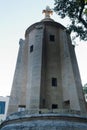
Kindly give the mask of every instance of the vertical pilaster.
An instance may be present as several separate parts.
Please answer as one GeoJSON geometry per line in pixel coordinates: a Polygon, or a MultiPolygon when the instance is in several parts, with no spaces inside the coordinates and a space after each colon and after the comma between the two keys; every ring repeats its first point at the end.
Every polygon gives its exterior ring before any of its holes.
{"type": "Polygon", "coordinates": [[[15,71],[14,78],[12,86],[11,95],[10,96],[8,110],[7,114],[8,114],[18,111],[18,107],[20,104],[22,96],[23,96],[22,93],[23,90],[22,89],[23,84],[21,83],[23,83],[24,73],[23,75],[24,70],[23,72],[24,67],[23,60],[24,44],[24,41],[21,39],[19,42],[19,46],[20,44],[18,55],[16,67],[15,71]]]}
{"type": "MultiPolygon", "coordinates": [[[[60,30],[60,44],[61,42],[60,46],[61,52],[60,50],[61,54],[61,66],[62,80],[63,98],[63,102],[67,103],[66,102],[70,103],[67,105],[70,105],[70,109],[77,110],[79,110],[80,112],[81,107],[80,109],[79,99],[78,101],[78,96],[77,92],[78,94],[76,87],[76,85],[74,77],[73,68],[72,70],[73,63],[71,61],[70,53],[67,38],[66,31],[64,31],[60,30]]],[[[69,44],[71,44],[70,42],[69,44]]]]}
{"type": "Polygon", "coordinates": [[[26,101],[27,109],[31,110],[35,110],[34,109],[36,110],[39,109],[40,103],[40,95],[41,79],[41,74],[42,58],[42,52],[43,36],[43,26],[39,25],[41,26],[36,26],[29,34],[28,49],[28,75],[27,90],[27,96],[26,101]],[[32,53],[30,50],[32,46],[33,50],[32,53]]]}

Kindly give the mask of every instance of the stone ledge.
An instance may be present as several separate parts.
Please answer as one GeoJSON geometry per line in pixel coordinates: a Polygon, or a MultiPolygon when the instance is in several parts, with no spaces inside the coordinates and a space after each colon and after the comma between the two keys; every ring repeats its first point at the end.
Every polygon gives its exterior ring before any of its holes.
{"type": "Polygon", "coordinates": [[[62,130],[63,126],[68,129],[70,127],[70,130],[72,130],[73,130],[74,126],[75,127],[77,128],[75,130],[79,130],[77,129],[81,128],[81,130],[87,130],[87,117],[83,116],[85,117],[79,115],[67,114],[54,114],[50,113],[52,114],[33,114],[29,115],[25,116],[27,115],[20,116],[16,118],[15,117],[15,113],[14,115],[13,113],[14,117],[13,119],[10,118],[3,122],[0,126],[0,130],[7,130],[15,128],[13,129],[16,130],[27,130],[24,128],[27,128],[29,130],[29,129],[31,130],[31,125],[33,130],[38,130],[40,126],[41,128],[41,130],[51,129],[51,125],[53,128],[53,130],[58,130],[62,130]],[[23,129],[20,127],[23,126],[23,129]],[[53,123],[56,122],[56,124],[53,123]],[[59,129],[60,127],[62,128],[60,129],[59,129]],[[71,126],[73,128],[71,129],[71,126]],[[62,125],[62,127],[60,126],[62,125]],[[56,128],[58,127],[58,129],[56,128]]]}
{"type": "Polygon", "coordinates": [[[84,116],[85,115],[86,117],[86,114],[82,113],[84,114],[80,113],[80,111],[73,110],[67,109],[36,109],[38,110],[34,109],[36,110],[32,109],[34,110],[27,110],[14,113],[9,115],[6,119],[7,120],[16,119],[22,117],[28,117],[26,116],[30,117],[28,116],[35,114],[33,115],[40,114],[71,114],[84,116]]]}

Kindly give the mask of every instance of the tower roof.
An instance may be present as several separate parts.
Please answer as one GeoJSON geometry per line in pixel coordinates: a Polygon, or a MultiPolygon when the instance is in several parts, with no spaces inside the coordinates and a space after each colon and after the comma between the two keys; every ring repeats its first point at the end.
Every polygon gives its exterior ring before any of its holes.
{"type": "Polygon", "coordinates": [[[64,30],[66,29],[64,26],[59,23],[55,22],[54,20],[50,18],[50,15],[54,14],[53,13],[52,8],[51,10],[49,6],[46,6],[46,9],[45,9],[41,12],[45,14],[45,18],[43,19],[39,22],[33,24],[29,27],[27,29],[25,32],[25,36],[26,38],[27,34],[29,34],[30,31],[38,25],[49,25],[54,26],[58,28],[60,28],[64,30]]]}

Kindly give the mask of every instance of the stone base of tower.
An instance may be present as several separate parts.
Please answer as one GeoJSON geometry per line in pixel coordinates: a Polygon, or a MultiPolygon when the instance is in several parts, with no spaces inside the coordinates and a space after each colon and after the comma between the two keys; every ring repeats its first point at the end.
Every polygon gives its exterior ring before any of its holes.
{"type": "Polygon", "coordinates": [[[41,114],[41,112],[36,114],[29,114],[28,110],[27,112],[25,111],[26,112],[21,112],[15,113],[7,117],[7,118],[0,126],[0,130],[66,130],[64,129],[69,130],[87,130],[87,116],[82,116],[78,114],[60,113],[62,114],[56,113],[51,113],[45,114],[41,114]]]}

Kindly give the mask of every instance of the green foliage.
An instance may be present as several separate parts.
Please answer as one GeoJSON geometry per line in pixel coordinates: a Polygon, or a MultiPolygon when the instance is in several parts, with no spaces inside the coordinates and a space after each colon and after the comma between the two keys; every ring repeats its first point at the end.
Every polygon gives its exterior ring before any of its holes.
{"type": "Polygon", "coordinates": [[[78,37],[82,40],[85,40],[86,42],[87,38],[87,0],[54,0],[55,2],[54,6],[55,4],[54,10],[57,14],[61,16],[61,18],[69,17],[71,22],[69,24],[68,29],[70,33],[73,32],[77,33],[76,34],[76,37],[78,37]]]}
{"type": "Polygon", "coordinates": [[[87,94],[87,84],[85,84],[83,88],[84,95],[85,94],[87,94]]]}

